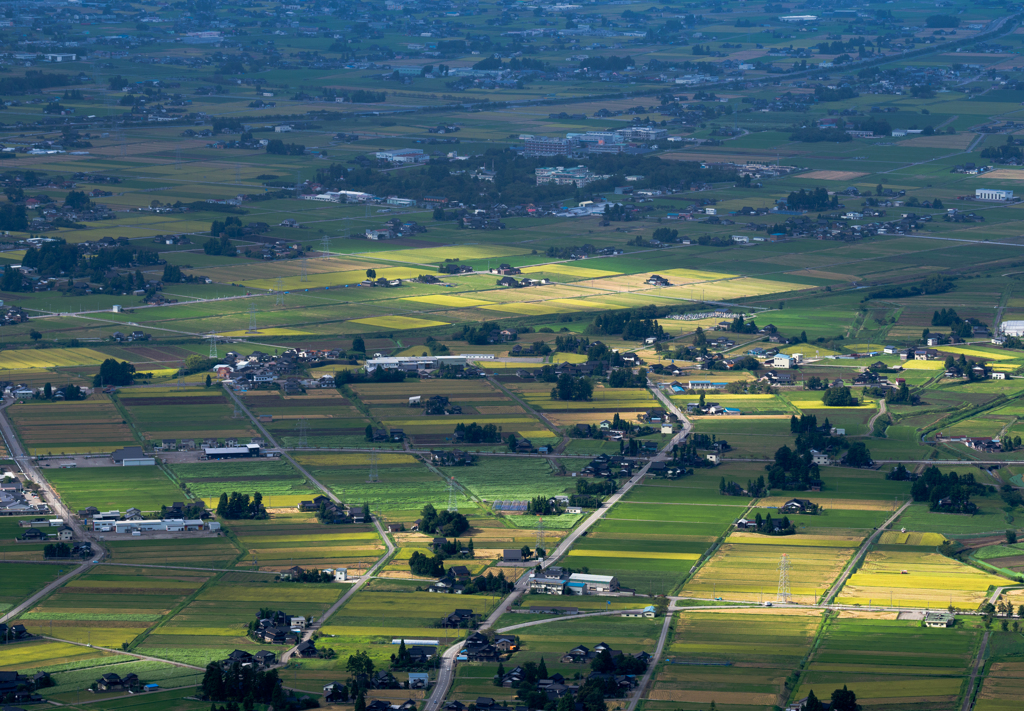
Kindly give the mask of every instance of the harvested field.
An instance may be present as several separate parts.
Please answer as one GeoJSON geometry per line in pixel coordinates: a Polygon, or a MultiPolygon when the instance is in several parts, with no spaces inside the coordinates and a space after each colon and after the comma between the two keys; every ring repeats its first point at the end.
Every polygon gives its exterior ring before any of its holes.
{"type": "Polygon", "coordinates": [[[828,170],[818,170],[796,176],[804,179],[821,180],[845,181],[852,180],[867,175],[867,173],[850,171],[828,170]]]}

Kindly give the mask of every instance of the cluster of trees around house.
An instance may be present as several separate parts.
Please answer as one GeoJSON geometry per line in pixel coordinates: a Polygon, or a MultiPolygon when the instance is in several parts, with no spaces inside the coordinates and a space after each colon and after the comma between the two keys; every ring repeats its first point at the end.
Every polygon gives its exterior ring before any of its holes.
{"type": "Polygon", "coordinates": [[[1008,135],[1006,143],[999,146],[993,146],[985,148],[981,153],[981,158],[1000,164],[1013,163],[1018,164],[1024,160],[1024,151],[1019,147],[1020,143],[1014,139],[1013,135],[1008,135]]]}
{"type": "Polygon", "coordinates": [[[587,378],[574,376],[568,373],[562,373],[558,378],[550,393],[551,400],[572,401],[588,401],[592,399],[593,393],[593,385],[587,378]]]}
{"type": "Polygon", "coordinates": [[[281,139],[270,139],[266,147],[266,153],[270,154],[279,155],[302,156],[305,152],[305,145],[295,143],[285,144],[281,139]]]}
{"type": "Polygon", "coordinates": [[[850,387],[844,386],[834,386],[826,389],[823,394],[822,401],[825,406],[832,407],[854,407],[858,405],[858,399],[852,396],[850,387]]]}
{"type": "Polygon", "coordinates": [[[210,662],[206,668],[203,680],[200,688],[203,698],[215,701],[243,702],[246,709],[251,709],[256,704],[271,704],[275,709],[288,707],[276,669],[267,671],[255,671],[252,667],[234,664],[224,671],[219,662],[210,662]]]}
{"type": "Polygon", "coordinates": [[[502,435],[500,429],[494,424],[479,425],[475,422],[468,424],[459,422],[454,429],[456,433],[462,433],[462,441],[465,443],[496,443],[502,441],[502,435]]]}
{"type": "Polygon", "coordinates": [[[945,293],[955,288],[955,284],[952,279],[938,275],[932,275],[923,281],[920,285],[904,286],[893,286],[880,289],[869,292],[861,301],[866,301],[874,299],[893,299],[906,298],[921,295],[927,295],[945,293]]]}
{"type": "Polygon", "coordinates": [[[74,401],[87,399],[84,392],[77,384],[71,384],[55,389],[52,386],[48,381],[44,386],[42,393],[42,399],[48,400],[52,400],[56,394],[62,394],[65,401],[74,401]]]}
{"type": "Polygon", "coordinates": [[[332,583],[334,580],[332,573],[314,568],[312,569],[304,569],[300,575],[289,578],[289,582],[308,583],[332,583]]]}
{"type": "Polygon", "coordinates": [[[755,480],[749,479],[745,490],[739,483],[730,480],[728,483],[724,477],[721,478],[719,488],[720,494],[731,496],[748,496],[752,498],[757,498],[766,496],[768,491],[763,474],[755,480]]]}
{"type": "MultiPolygon", "coordinates": [[[[164,268],[161,281],[165,283],[205,283],[205,277],[199,275],[185,274],[180,266],[176,266],[167,264],[164,268]]],[[[141,273],[137,271],[137,279],[141,279],[141,273]]]]}
{"type": "Polygon", "coordinates": [[[227,519],[265,519],[269,517],[262,502],[263,498],[261,492],[254,492],[251,501],[249,495],[237,492],[231,492],[230,496],[225,492],[221,492],[216,511],[217,516],[227,519]]]}
{"type": "Polygon", "coordinates": [[[115,358],[104,359],[99,371],[94,377],[93,382],[94,387],[119,386],[127,386],[133,383],[136,370],[135,366],[125,361],[118,362],[115,358]]]}
{"type": "Polygon", "coordinates": [[[837,209],[839,205],[838,195],[835,194],[830,198],[826,189],[822,187],[818,187],[811,191],[806,191],[802,188],[797,192],[791,192],[788,196],[786,202],[787,208],[793,210],[816,210],[837,209]]]}
{"type": "Polygon", "coordinates": [[[430,556],[415,550],[409,560],[409,564],[411,572],[417,575],[431,577],[440,577],[444,575],[444,556],[437,554],[430,556]]]}
{"type": "Polygon", "coordinates": [[[67,558],[71,556],[71,547],[68,543],[60,541],[62,542],[48,543],[44,546],[44,558],[48,559],[53,558],[67,558]]]}
{"type": "Polygon", "coordinates": [[[426,504],[421,511],[420,531],[426,533],[436,533],[448,537],[454,537],[465,533],[470,527],[468,520],[464,514],[448,511],[438,512],[432,504],[426,504]]]}
{"type": "Polygon", "coordinates": [[[796,532],[795,526],[791,522],[788,517],[784,516],[777,526],[768,512],[763,519],[759,512],[755,517],[756,532],[766,535],[773,536],[782,536],[791,535],[796,532]]]}
{"type": "Polygon", "coordinates": [[[613,368],[609,374],[608,379],[608,386],[614,388],[642,388],[646,387],[647,381],[647,370],[641,367],[635,374],[631,368],[613,368]]]}
{"type": "Polygon", "coordinates": [[[975,481],[974,475],[970,473],[959,475],[955,472],[951,472],[947,475],[943,474],[937,466],[932,465],[925,469],[914,482],[911,488],[911,496],[916,501],[929,503],[932,511],[973,514],[977,511],[977,505],[970,500],[971,496],[987,494],[990,488],[975,481]]]}
{"type": "Polygon", "coordinates": [[[653,316],[646,315],[647,306],[641,309],[629,311],[622,311],[599,314],[587,328],[587,333],[595,335],[619,335],[624,340],[630,341],[641,340],[651,337],[661,339],[665,337],[665,331],[653,316]]]}
{"type": "Polygon", "coordinates": [[[784,444],[776,452],[774,456],[774,462],[765,467],[768,473],[768,484],[771,489],[794,490],[806,490],[812,484],[821,484],[819,466],[814,463],[810,452],[795,452],[784,444]]]}

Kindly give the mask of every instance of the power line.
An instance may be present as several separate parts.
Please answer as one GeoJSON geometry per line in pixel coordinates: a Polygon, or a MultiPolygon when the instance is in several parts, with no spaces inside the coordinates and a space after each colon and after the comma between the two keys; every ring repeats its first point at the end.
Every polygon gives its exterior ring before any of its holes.
{"type": "Polygon", "coordinates": [[[330,236],[324,235],[321,240],[321,245],[322,259],[328,259],[330,256],[330,236]]]}
{"type": "Polygon", "coordinates": [[[455,478],[452,476],[449,480],[448,495],[449,493],[447,510],[450,512],[458,512],[457,499],[457,494],[455,478]]]}
{"type": "Polygon", "coordinates": [[[787,554],[782,554],[779,565],[779,583],[777,597],[777,601],[781,603],[787,603],[791,601],[791,596],[789,578],[789,560],[787,554]]]}
{"type": "Polygon", "coordinates": [[[378,463],[377,452],[371,450],[369,460],[369,470],[367,483],[379,483],[378,463]]]}
{"type": "Polygon", "coordinates": [[[257,333],[256,318],[256,308],[255,301],[250,301],[249,306],[249,324],[248,333],[257,333]]]}
{"type": "Polygon", "coordinates": [[[216,331],[211,331],[210,343],[209,358],[214,359],[218,358],[217,338],[216,331]]]}

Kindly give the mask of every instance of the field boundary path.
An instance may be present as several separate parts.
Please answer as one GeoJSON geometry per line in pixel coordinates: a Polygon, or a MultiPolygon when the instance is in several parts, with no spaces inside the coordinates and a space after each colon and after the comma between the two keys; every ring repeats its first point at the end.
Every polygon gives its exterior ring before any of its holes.
{"type": "Polygon", "coordinates": [[[505,634],[515,630],[555,622],[588,618],[602,616],[614,616],[629,612],[642,612],[642,608],[634,609],[619,609],[573,615],[566,615],[552,616],[545,619],[535,620],[523,623],[520,623],[495,630],[499,633],[505,634]]]}
{"type": "Polygon", "coordinates": [[[844,569],[843,572],[826,594],[822,601],[822,605],[827,605],[831,603],[853,572],[854,568],[865,555],[868,550],[877,540],[881,535],[914,501],[908,500],[898,509],[864,541],[851,560],[844,569]]]}
{"type": "Polygon", "coordinates": [[[224,388],[224,389],[271,445],[275,449],[279,450],[284,458],[305,476],[309,482],[336,503],[341,503],[340,499],[327,487],[322,484],[308,471],[302,466],[282,447],[276,441],[270,433],[251,412],[248,407],[232,388],[224,388]]]}
{"type": "Polygon", "coordinates": [[[979,646],[979,649],[974,662],[961,711],[970,711],[974,705],[975,691],[979,674],[979,669],[983,664],[991,632],[986,630],[979,646]]]}
{"type": "Polygon", "coordinates": [[[867,424],[867,430],[866,435],[869,436],[874,432],[874,425],[878,418],[887,412],[886,400],[883,398],[879,400],[880,405],[879,409],[869,420],[867,424]]]}

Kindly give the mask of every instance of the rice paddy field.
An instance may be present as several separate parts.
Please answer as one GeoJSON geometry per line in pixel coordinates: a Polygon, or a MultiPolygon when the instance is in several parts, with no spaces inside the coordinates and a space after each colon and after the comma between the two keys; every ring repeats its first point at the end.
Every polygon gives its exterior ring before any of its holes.
{"type": "Polygon", "coordinates": [[[108,396],[94,393],[88,400],[68,402],[20,402],[8,409],[7,413],[16,428],[18,436],[33,455],[109,452],[120,447],[137,444],[128,426],[123,423],[123,418],[108,396]]]}
{"type": "Polygon", "coordinates": [[[837,598],[837,602],[851,604],[887,603],[890,599],[893,605],[912,607],[946,608],[950,605],[972,611],[985,600],[990,588],[1006,584],[1006,579],[983,572],[936,553],[885,550],[869,552],[863,564],[848,581],[837,598]]]}
{"type": "Polygon", "coordinates": [[[245,550],[245,557],[239,560],[235,567],[249,568],[255,560],[260,570],[275,571],[298,565],[304,568],[347,568],[350,575],[358,575],[379,558],[384,548],[374,527],[360,524],[329,526],[318,523],[313,514],[282,510],[274,510],[270,519],[253,521],[230,521],[229,528],[234,537],[245,550]]]}
{"type": "Polygon", "coordinates": [[[184,498],[183,492],[159,466],[125,467],[112,466],[108,467],[88,467],[67,469],[51,468],[46,471],[47,479],[67,506],[76,511],[93,505],[102,511],[117,509],[123,511],[133,506],[144,512],[159,512],[161,505],[169,505],[174,501],[184,498]]]}
{"type": "Polygon", "coordinates": [[[258,491],[263,495],[264,505],[268,508],[285,508],[297,506],[300,501],[314,498],[318,493],[304,476],[283,459],[262,459],[247,462],[237,461],[212,461],[193,463],[181,463],[169,465],[177,477],[186,484],[192,493],[214,507],[221,494],[235,491],[251,494],[258,491]]]}
{"type": "Polygon", "coordinates": [[[282,446],[295,446],[298,442],[298,420],[306,420],[308,445],[316,447],[358,446],[365,443],[365,428],[368,421],[351,401],[334,389],[314,389],[303,395],[286,396],[278,391],[251,391],[244,394],[244,400],[250,411],[259,416],[272,418],[271,422],[262,423],[282,446]]]}
{"type": "MultiPolygon", "coordinates": [[[[386,428],[401,428],[416,446],[455,445],[454,431],[458,423],[494,424],[502,432],[504,440],[512,433],[529,438],[535,445],[552,444],[557,441],[553,432],[506,394],[486,380],[453,381],[449,380],[433,380],[411,384],[360,384],[350,387],[368,409],[373,421],[386,428]],[[423,409],[409,406],[409,397],[419,395],[425,402],[430,396],[438,395],[449,398],[450,403],[461,407],[462,415],[426,415],[423,409]]],[[[466,445],[470,451],[474,446],[466,445]]]]}
{"type": "Polygon", "coordinates": [[[722,598],[726,600],[756,602],[775,600],[778,588],[779,568],[784,555],[788,561],[791,597],[795,602],[812,603],[817,601],[839,574],[859,545],[859,540],[848,536],[800,535],[775,537],[761,536],[752,539],[734,533],[728,537],[711,558],[684,585],[680,594],[685,597],[706,598],[722,598]]]}
{"type": "Polygon", "coordinates": [[[228,568],[245,554],[233,542],[232,538],[224,535],[167,539],[150,539],[125,535],[110,534],[105,536],[104,544],[114,562],[153,565],[182,565],[206,568],[228,568]]]}
{"type": "Polygon", "coordinates": [[[257,644],[246,637],[247,626],[261,607],[270,607],[295,615],[319,617],[347,590],[348,585],[343,583],[321,584],[292,583],[268,580],[269,576],[238,571],[218,574],[157,627],[149,633],[137,650],[141,653],[175,661],[204,666],[209,661],[223,658],[236,648],[254,652],[264,648],[280,653],[283,648],[257,644]]]}
{"type": "Polygon", "coordinates": [[[821,619],[819,611],[794,609],[768,614],[758,608],[733,611],[690,611],[678,613],[665,654],[665,663],[658,668],[653,684],[646,696],[645,708],[698,710],[707,708],[713,701],[717,708],[762,709],[785,705],[787,698],[786,680],[792,671],[811,650],[821,619]],[[772,640],[767,644],[750,644],[751,639],[772,640]]]}
{"type": "Polygon", "coordinates": [[[120,648],[123,642],[131,643],[141,635],[151,630],[165,615],[195,594],[211,579],[211,574],[197,571],[170,571],[147,568],[131,568],[97,565],[82,575],[70,581],[34,606],[19,618],[30,632],[72,642],[91,644],[95,646],[120,648]]]}
{"type": "MultiPolygon", "coordinates": [[[[627,655],[643,651],[653,654],[662,625],[662,620],[609,616],[571,621],[553,621],[506,632],[519,638],[520,647],[513,657],[515,664],[521,665],[527,662],[539,663],[542,658],[550,674],[559,673],[571,680],[576,673],[587,674],[587,665],[560,662],[562,655],[579,644],[592,648],[602,642],[627,655]]],[[[508,702],[514,701],[515,689],[493,687],[492,680],[498,664],[475,662],[459,664],[449,697],[468,703],[481,695],[508,702]]],[[[504,615],[500,624],[532,621],[536,621],[537,616],[515,615],[504,615]]],[[[609,708],[619,708],[624,702],[616,699],[607,699],[609,708]]]]}
{"type": "Polygon", "coordinates": [[[827,698],[832,690],[845,684],[856,692],[858,702],[866,708],[894,708],[950,710],[959,708],[982,632],[974,620],[965,620],[954,629],[928,629],[916,620],[897,620],[894,613],[863,617],[857,612],[842,612],[826,625],[821,641],[792,698],[803,698],[811,688],[820,696],[827,698]]]}
{"type": "Polygon", "coordinates": [[[122,390],[117,393],[118,403],[124,407],[137,431],[149,442],[165,439],[251,437],[257,433],[248,419],[233,418],[233,405],[226,394],[218,389],[180,388],[148,389],[122,390]]]}
{"type": "Polygon", "coordinates": [[[990,664],[975,703],[975,708],[979,711],[1011,711],[1019,706],[1021,695],[1024,691],[1024,685],[1021,674],[1024,670],[1024,663],[1010,658],[1002,658],[990,664]]]}
{"type": "Polygon", "coordinates": [[[62,569],[57,566],[10,562],[3,565],[3,575],[0,581],[0,614],[4,613],[58,577],[62,569]]]}

